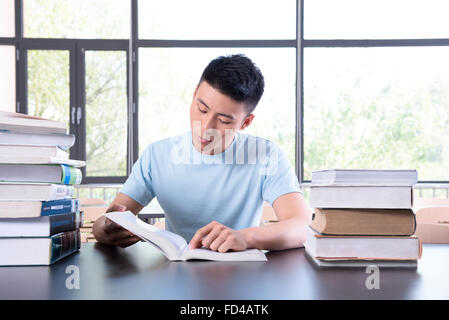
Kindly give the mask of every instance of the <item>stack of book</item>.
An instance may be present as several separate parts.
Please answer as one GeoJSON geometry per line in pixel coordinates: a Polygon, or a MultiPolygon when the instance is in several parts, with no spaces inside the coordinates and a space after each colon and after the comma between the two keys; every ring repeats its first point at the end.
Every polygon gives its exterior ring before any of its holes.
{"type": "Polygon", "coordinates": [[[80,168],[86,164],[82,161],[68,159],[67,150],[74,144],[75,136],[68,134],[64,123],[20,114],[0,111],[0,265],[4,266],[19,265],[49,265],[79,250],[81,242],[80,234],[83,218],[83,213],[80,209],[79,199],[73,199],[74,191],[73,185],[81,183],[82,176],[80,168]]]}
{"type": "Polygon", "coordinates": [[[416,218],[412,209],[413,203],[413,185],[417,183],[417,170],[345,170],[333,169],[313,172],[310,194],[310,205],[315,211],[312,222],[308,228],[305,246],[306,252],[318,266],[352,266],[359,267],[371,265],[394,267],[416,267],[422,252],[422,246],[419,238],[413,235],[416,228],[416,218]]]}

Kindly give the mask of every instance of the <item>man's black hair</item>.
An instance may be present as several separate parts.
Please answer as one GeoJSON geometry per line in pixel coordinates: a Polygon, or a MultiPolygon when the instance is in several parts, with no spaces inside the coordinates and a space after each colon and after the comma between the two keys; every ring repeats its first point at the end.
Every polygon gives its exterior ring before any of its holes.
{"type": "Polygon", "coordinates": [[[249,58],[242,54],[234,54],[236,55],[221,56],[216,58],[210,62],[203,72],[199,83],[205,81],[214,88],[238,102],[244,102],[246,106],[248,114],[253,111],[261,98],[264,90],[264,77],[259,69],[249,58]]]}

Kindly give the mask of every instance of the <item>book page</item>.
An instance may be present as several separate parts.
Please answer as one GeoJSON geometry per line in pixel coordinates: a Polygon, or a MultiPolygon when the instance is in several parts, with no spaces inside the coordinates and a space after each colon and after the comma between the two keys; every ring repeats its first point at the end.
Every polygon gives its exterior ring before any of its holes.
{"type": "Polygon", "coordinates": [[[257,249],[250,249],[242,251],[230,252],[226,252],[224,253],[213,251],[209,249],[202,248],[194,249],[190,249],[187,247],[184,251],[181,256],[182,260],[188,260],[197,259],[219,261],[267,261],[265,254],[261,251],[257,249]]]}
{"type": "Polygon", "coordinates": [[[152,242],[157,247],[163,251],[170,260],[178,260],[181,253],[187,245],[186,241],[180,236],[168,231],[159,229],[151,225],[144,222],[131,212],[129,210],[124,212],[113,212],[105,213],[104,216],[148,242],[152,242]]]}

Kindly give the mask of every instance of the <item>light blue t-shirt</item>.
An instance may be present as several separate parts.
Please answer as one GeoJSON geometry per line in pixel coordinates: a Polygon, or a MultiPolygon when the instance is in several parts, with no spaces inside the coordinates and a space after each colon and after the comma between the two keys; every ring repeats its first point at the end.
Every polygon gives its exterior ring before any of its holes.
{"type": "Polygon", "coordinates": [[[277,145],[265,139],[237,132],[232,143],[224,152],[214,155],[206,155],[198,152],[193,145],[190,131],[185,134],[151,143],[144,151],[133,167],[130,175],[121,191],[145,207],[155,196],[164,212],[166,229],[182,236],[189,242],[198,229],[213,221],[217,221],[235,230],[260,225],[264,200],[271,204],[279,197],[290,192],[301,192],[297,178],[287,157],[277,145]]]}

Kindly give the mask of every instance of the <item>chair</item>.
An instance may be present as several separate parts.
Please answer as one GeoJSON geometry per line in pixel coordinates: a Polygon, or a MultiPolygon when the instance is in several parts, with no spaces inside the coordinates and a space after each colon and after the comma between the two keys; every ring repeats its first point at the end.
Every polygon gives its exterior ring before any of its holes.
{"type": "Polygon", "coordinates": [[[93,234],[92,229],[94,222],[102,215],[106,212],[107,206],[106,202],[102,199],[94,198],[80,198],[80,205],[81,209],[80,210],[84,212],[83,226],[80,230],[82,239],[82,242],[97,242],[93,234]]]}
{"type": "Polygon", "coordinates": [[[417,225],[415,235],[419,237],[423,243],[449,243],[449,205],[432,205],[434,206],[421,207],[416,210],[416,219],[417,225]]]}

